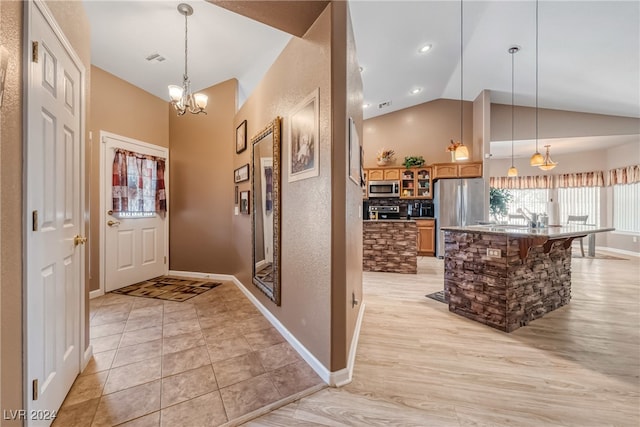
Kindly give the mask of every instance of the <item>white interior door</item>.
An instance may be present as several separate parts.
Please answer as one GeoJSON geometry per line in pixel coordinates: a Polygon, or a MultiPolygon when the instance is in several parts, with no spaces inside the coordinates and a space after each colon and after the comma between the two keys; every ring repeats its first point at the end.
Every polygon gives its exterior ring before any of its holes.
{"type": "Polygon", "coordinates": [[[101,131],[103,171],[103,204],[105,212],[103,216],[104,256],[104,288],[107,292],[145,280],[166,274],[168,270],[167,218],[159,213],[152,216],[129,216],[112,212],[112,175],[115,150],[117,148],[167,159],[164,184],[168,186],[168,152],[166,148],[107,133],[101,131]]]}
{"type": "Polygon", "coordinates": [[[29,51],[35,50],[33,42],[37,42],[37,62],[30,57],[27,66],[28,74],[26,164],[27,195],[26,200],[26,261],[27,265],[25,306],[27,327],[26,332],[27,387],[26,406],[27,425],[49,425],[53,419],[29,419],[32,414],[47,414],[58,409],[79,372],[82,353],[80,331],[82,325],[81,314],[84,285],[84,248],[82,235],[84,228],[82,200],[83,184],[83,101],[84,69],[64,38],[53,19],[41,3],[30,2],[27,8],[29,15],[29,51]]]}

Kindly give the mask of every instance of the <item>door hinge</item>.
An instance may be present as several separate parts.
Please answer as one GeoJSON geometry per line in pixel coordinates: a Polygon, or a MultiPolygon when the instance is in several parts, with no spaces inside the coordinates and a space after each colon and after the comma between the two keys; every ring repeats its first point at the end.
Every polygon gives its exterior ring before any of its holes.
{"type": "Polygon", "coordinates": [[[34,379],[32,382],[33,391],[32,392],[32,400],[38,400],[38,379],[34,379]]]}
{"type": "Polygon", "coordinates": [[[164,264],[167,264],[167,258],[168,257],[164,256],[164,264]]]}
{"type": "Polygon", "coordinates": [[[32,62],[37,63],[38,63],[38,59],[39,43],[38,41],[33,41],[32,44],[32,62]]]}
{"type": "Polygon", "coordinates": [[[38,231],[38,211],[36,210],[35,209],[32,213],[32,231],[38,231]]]}

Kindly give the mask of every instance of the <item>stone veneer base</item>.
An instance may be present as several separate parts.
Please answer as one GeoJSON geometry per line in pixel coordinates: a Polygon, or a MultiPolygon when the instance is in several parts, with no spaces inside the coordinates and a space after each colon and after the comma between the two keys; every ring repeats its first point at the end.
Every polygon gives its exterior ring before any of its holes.
{"type": "Polygon", "coordinates": [[[415,221],[363,221],[363,271],[406,273],[417,274],[417,227],[415,221]]]}
{"type": "Polygon", "coordinates": [[[548,252],[541,246],[531,247],[523,260],[520,255],[519,238],[513,236],[467,232],[457,232],[445,231],[445,266],[444,281],[445,293],[449,299],[449,311],[507,332],[511,332],[548,313],[569,303],[571,296],[571,247],[565,248],[560,242],[553,244],[548,252]],[[487,248],[500,249],[502,257],[498,258],[487,257],[487,248]]]}

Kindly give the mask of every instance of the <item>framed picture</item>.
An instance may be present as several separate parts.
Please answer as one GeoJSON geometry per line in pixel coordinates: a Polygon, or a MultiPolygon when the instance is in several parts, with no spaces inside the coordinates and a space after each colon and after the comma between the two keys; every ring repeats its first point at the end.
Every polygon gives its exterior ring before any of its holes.
{"type": "Polygon", "coordinates": [[[234,182],[237,183],[249,180],[249,164],[247,163],[234,171],[234,182]]]}
{"type": "Polygon", "coordinates": [[[355,122],[350,116],[349,121],[349,161],[348,170],[349,177],[356,185],[360,186],[362,181],[361,176],[361,148],[355,122]]]}
{"type": "Polygon", "coordinates": [[[247,122],[245,119],[236,129],[236,154],[240,153],[246,150],[247,146],[247,122]]]}
{"type": "Polygon", "coordinates": [[[250,191],[248,190],[246,191],[241,191],[240,194],[240,206],[239,206],[241,215],[242,214],[249,214],[250,205],[249,198],[250,191]]]}
{"type": "Polygon", "coordinates": [[[363,166],[364,156],[364,150],[362,144],[360,147],[360,168],[361,188],[366,191],[366,176],[365,171],[363,166]]]}
{"type": "Polygon", "coordinates": [[[238,205],[239,201],[239,188],[236,184],[235,189],[235,205],[238,205]]]}
{"type": "Polygon", "coordinates": [[[288,123],[288,182],[292,182],[312,177],[319,176],[319,88],[316,89],[306,97],[294,108],[289,116],[288,123]]]}
{"type": "Polygon", "coordinates": [[[8,65],[9,57],[9,52],[4,46],[0,46],[0,107],[2,107],[5,87],[6,74],[8,65]]]}

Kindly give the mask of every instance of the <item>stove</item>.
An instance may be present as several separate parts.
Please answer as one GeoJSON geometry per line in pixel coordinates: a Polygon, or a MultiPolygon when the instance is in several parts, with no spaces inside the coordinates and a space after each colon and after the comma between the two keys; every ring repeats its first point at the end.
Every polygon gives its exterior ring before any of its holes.
{"type": "Polygon", "coordinates": [[[400,210],[399,206],[369,206],[369,219],[386,220],[395,220],[400,219],[400,210]]]}

